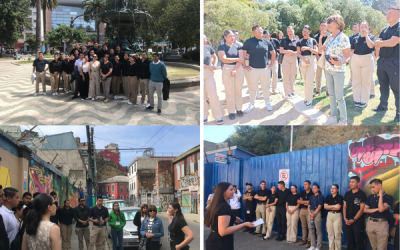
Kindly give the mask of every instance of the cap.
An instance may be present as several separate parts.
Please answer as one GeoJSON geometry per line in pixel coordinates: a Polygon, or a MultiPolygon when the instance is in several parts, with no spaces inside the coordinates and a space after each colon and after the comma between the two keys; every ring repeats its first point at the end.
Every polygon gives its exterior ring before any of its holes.
{"type": "Polygon", "coordinates": [[[252,186],[252,184],[250,183],[246,183],[246,187],[247,185],[252,186]]]}

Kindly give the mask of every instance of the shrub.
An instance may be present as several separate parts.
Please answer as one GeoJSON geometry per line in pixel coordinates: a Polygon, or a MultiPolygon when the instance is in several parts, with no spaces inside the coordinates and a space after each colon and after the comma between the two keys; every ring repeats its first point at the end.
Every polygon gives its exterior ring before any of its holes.
{"type": "Polygon", "coordinates": [[[182,54],[182,58],[185,59],[191,60],[192,59],[190,54],[188,53],[184,53],[186,54],[182,54]]]}
{"type": "Polygon", "coordinates": [[[196,61],[200,61],[200,50],[197,49],[197,50],[190,51],[188,54],[190,55],[191,59],[191,60],[196,61]]]}

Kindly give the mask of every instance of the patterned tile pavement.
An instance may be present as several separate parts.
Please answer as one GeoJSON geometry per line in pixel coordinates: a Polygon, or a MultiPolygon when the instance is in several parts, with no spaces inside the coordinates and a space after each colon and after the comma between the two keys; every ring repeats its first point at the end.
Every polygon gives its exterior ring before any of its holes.
{"type": "Polygon", "coordinates": [[[199,125],[200,117],[200,87],[193,87],[182,89],[173,89],[171,93],[169,101],[163,101],[162,115],[157,115],[155,111],[149,111],[145,110],[145,106],[128,105],[126,100],[115,100],[105,103],[100,99],[95,101],[89,100],[82,101],[79,98],[72,100],[70,94],[63,94],[61,86],[59,96],[51,96],[50,91],[50,85],[46,86],[47,95],[43,96],[41,84],[39,95],[34,98],[35,85],[31,83],[30,78],[32,70],[31,64],[23,64],[18,66],[8,62],[0,62],[0,124],[24,125],[82,125],[86,124],[95,125],[199,125]]]}

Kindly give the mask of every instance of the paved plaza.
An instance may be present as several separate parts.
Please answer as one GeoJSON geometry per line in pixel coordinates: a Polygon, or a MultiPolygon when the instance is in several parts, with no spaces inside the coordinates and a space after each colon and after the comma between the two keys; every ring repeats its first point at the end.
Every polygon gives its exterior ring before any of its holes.
{"type": "Polygon", "coordinates": [[[41,84],[39,95],[34,97],[35,85],[30,80],[32,72],[32,64],[26,64],[16,65],[8,60],[1,60],[0,65],[0,124],[25,125],[84,125],[88,124],[93,125],[198,125],[200,120],[200,90],[199,86],[195,86],[187,88],[172,88],[170,94],[170,99],[163,102],[162,115],[157,115],[156,111],[146,111],[144,105],[128,105],[127,100],[113,100],[107,103],[102,102],[102,97],[95,101],[87,100],[83,101],[79,98],[72,100],[72,94],[63,94],[62,85],[59,86],[60,92],[58,96],[52,96],[50,92],[50,85],[46,86],[47,95],[43,96],[41,84]]]}

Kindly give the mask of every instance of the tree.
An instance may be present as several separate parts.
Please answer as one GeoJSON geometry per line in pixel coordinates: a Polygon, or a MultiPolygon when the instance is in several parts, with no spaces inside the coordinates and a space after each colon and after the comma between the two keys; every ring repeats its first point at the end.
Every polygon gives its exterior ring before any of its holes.
{"type": "Polygon", "coordinates": [[[292,5],[287,2],[282,2],[284,1],[280,0],[277,3],[275,8],[279,14],[278,18],[276,19],[280,22],[279,29],[284,33],[285,37],[286,35],[287,26],[293,26],[296,33],[297,33],[301,32],[303,25],[303,20],[304,16],[302,15],[302,11],[299,5],[296,4],[292,5]]]}
{"type": "Polygon", "coordinates": [[[29,47],[31,51],[34,47],[35,49],[36,39],[36,35],[33,35],[29,37],[25,40],[25,42],[29,47]]]}
{"type": "Polygon", "coordinates": [[[361,0],[360,2],[365,5],[368,6],[372,7],[373,9],[381,11],[385,15],[389,7],[397,5],[396,4],[396,0],[361,0]]]}
{"type": "MultiPolygon", "coordinates": [[[[94,20],[94,15],[98,14],[104,11],[105,4],[105,0],[86,0],[82,2],[82,9],[85,9],[84,15],[84,21],[89,22],[90,20],[94,20]]],[[[97,40],[98,43],[99,41],[99,36],[100,38],[99,32],[99,28],[100,22],[96,22],[97,40]]]]}
{"type": "Polygon", "coordinates": [[[29,5],[29,0],[0,0],[0,5],[0,57],[2,57],[2,45],[13,47],[18,40],[25,28],[32,28],[32,24],[28,22],[26,18],[31,12],[29,5]]]}
{"type": "Polygon", "coordinates": [[[89,38],[84,30],[80,30],[74,29],[66,25],[58,25],[60,26],[53,30],[48,32],[48,37],[47,42],[48,42],[50,46],[55,46],[63,43],[67,43],[67,48],[68,52],[70,50],[72,46],[71,45],[73,42],[82,43],[90,41],[90,38],[89,38]]]}

